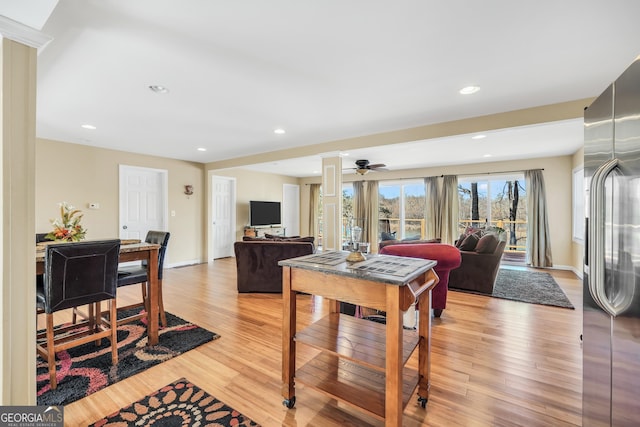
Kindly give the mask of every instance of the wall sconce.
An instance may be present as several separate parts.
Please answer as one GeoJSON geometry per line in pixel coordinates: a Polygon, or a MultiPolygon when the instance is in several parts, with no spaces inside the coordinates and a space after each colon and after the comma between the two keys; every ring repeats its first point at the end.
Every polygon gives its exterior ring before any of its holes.
{"type": "Polygon", "coordinates": [[[192,195],[193,193],[193,186],[191,185],[185,185],[185,189],[184,194],[188,195],[192,195]]]}

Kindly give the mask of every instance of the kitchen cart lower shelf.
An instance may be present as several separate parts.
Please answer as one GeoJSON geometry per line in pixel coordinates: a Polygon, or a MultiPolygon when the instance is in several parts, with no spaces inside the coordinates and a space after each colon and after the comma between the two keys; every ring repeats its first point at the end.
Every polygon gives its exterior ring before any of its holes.
{"type": "MultiPolygon", "coordinates": [[[[350,315],[335,313],[330,313],[302,330],[297,332],[295,336],[295,341],[351,360],[382,372],[385,371],[386,325],[373,321],[361,319],[350,315]]],[[[402,366],[406,363],[418,345],[420,337],[417,331],[404,329],[402,335],[403,349],[402,366]]]]}
{"type": "MultiPolygon", "coordinates": [[[[327,353],[321,353],[296,371],[295,379],[296,383],[303,384],[339,401],[352,405],[380,420],[385,420],[385,374],[349,360],[327,353]]],[[[418,384],[419,375],[417,370],[404,367],[403,373],[402,398],[404,408],[409,402],[418,384]]]]}

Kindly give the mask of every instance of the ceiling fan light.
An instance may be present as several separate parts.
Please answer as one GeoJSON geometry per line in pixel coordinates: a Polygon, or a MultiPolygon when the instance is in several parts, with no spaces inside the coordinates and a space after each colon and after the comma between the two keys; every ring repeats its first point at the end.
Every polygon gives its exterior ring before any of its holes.
{"type": "Polygon", "coordinates": [[[369,169],[365,169],[359,168],[354,170],[357,171],[355,172],[361,175],[364,175],[368,173],[369,171],[369,169]]]}

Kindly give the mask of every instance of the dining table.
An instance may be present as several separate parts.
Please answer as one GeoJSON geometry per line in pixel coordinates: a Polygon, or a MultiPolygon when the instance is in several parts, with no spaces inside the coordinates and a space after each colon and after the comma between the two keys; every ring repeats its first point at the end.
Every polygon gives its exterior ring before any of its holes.
{"type": "MultiPolygon", "coordinates": [[[[148,340],[147,345],[157,345],[159,338],[159,314],[158,295],[159,291],[158,270],[158,255],[161,245],[143,242],[139,240],[121,240],[119,256],[119,263],[134,261],[146,261],[148,282],[147,283],[149,303],[149,312],[147,318],[147,328],[148,340]]],[[[36,244],[36,274],[43,274],[44,268],[45,249],[47,244],[58,243],[61,242],[46,242],[36,244]]]]}

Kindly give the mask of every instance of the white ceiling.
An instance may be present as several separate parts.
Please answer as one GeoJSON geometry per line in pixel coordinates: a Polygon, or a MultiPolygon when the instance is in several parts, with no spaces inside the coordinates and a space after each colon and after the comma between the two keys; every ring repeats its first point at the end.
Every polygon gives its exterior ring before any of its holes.
{"type": "MultiPolygon", "coordinates": [[[[60,0],[41,30],[54,39],[38,53],[37,137],[200,162],[211,162],[378,133],[598,96],[640,53],[639,0],[542,0],[526,2],[507,0],[461,0],[450,2],[430,0],[309,0],[239,0],[233,1],[189,0],[60,0]],[[462,96],[457,90],[470,84],[482,87],[475,95],[462,96]],[[169,94],[151,93],[149,85],[166,85],[169,94]],[[276,127],[287,129],[283,136],[272,133],[276,127]],[[94,124],[96,130],[81,129],[82,124],[94,124]]],[[[386,163],[390,170],[574,153],[582,142],[581,119],[491,132],[482,140],[471,140],[469,134],[442,141],[409,141],[401,145],[354,150],[343,165],[365,157],[373,163],[386,163]]],[[[280,161],[254,166],[257,170],[308,177],[321,165],[320,155],[280,161]]],[[[32,1],[2,0],[0,13],[35,27],[43,19],[32,1]]],[[[44,10],[57,2],[42,2],[44,10]]]]}

